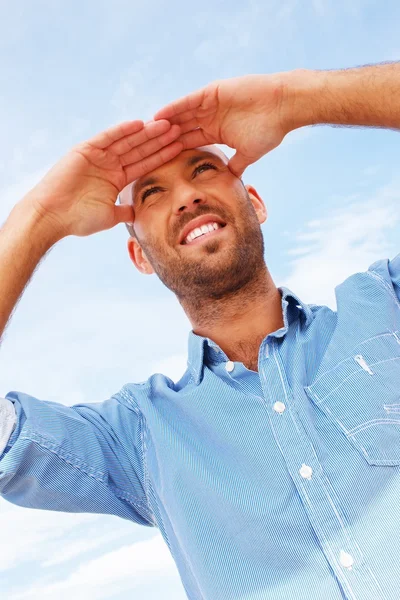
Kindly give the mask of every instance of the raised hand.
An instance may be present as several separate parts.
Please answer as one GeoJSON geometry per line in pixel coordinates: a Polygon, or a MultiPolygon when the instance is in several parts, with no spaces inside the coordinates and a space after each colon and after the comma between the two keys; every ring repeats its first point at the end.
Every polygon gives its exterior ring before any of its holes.
{"type": "Polygon", "coordinates": [[[229,163],[230,170],[237,176],[241,176],[246,167],[279,145],[287,133],[282,107],[285,97],[284,72],[270,75],[252,75],[217,81],[166,106],[156,113],[154,119],[168,119],[171,123],[180,125],[182,133],[179,139],[187,149],[214,143],[221,143],[235,149],[236,153],[229,163]]]}
{"type": "Polygon", "coordinates": [[[67,153],[23,199],[24,203],[28,202],[44,218],[50,221],[61,238],[70,235],[85,236],[114,227],[119,222],[134,222],[134,208],[129,205],[116,205],[118,193],[131,182],[174,158],[183,150],[183,144],[176,141],[180,133],[180,127],[163,120],[144,124],[142,120],[135,120],[121,123],[102,132],[87,141],[77,144],[67,153]]]}

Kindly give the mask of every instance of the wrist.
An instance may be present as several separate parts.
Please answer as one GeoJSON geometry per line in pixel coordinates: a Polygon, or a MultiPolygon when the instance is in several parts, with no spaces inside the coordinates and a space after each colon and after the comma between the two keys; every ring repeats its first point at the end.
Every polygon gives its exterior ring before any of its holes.
{"type": "Polygon", "coordinates": [[[286,134],[293,130],[305,126],[313,125],[325,122],[326,102],[327,98],[324,99],[324,91],[326,94],[327,78],[328,72],[303,69],[296,69],[296,70],[285,72],[281,74],[282,78],[282,123],[286,134]]]}
{"type": "Polygon", "coordinates": [[[41,241],[46,250],[51,248],[54,244],[61,240],[65,235],[61,230],[58,224],[54,222],[40,211],[35,202],[28,194],[13,207],[8,220],[12,221],[22,231],[28,236],[34,235],[36,239],[41,241]]]}

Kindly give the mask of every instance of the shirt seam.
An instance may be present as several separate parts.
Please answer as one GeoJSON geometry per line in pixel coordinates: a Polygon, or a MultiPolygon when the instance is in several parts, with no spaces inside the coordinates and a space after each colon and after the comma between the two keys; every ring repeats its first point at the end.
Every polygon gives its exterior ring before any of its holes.
{"type": "Polygon", "coordinates": [[[367,271],[366,273],[375,279],[377,279],[390,294],[394,299],[398,308],[400,309],[400,302],[392,286],[390,286],[386,280],[380,275],[374,271],[367,271]]]}
{"type": "MultiPolygon", "coordinates": [[[[354,376],[359,374],[363,372],[361,368],[353,371],[343,378],[340,378],[340,383],[335,387],[330,389],[324,396],[320,398],[317,394],[314,389],[318,385],[316,385],[321,379],[325,379],[335,370],[337,366],[342,364],[353,360],[353,358],[349,357],[323,373],[311,384],[307,386],[318,400],[318,404],[323,402],[326,398],[340,388],[343,384],[354,376]]],[[[400,357],[393,357],[385,359],[378,361],[369,363],[369,366],[372,367],[379,364],[396,360],[400,360],[400,357]]]]}
{"type": "Polygon", "coordinates": [[[19,437],[19,439],[32,441],[42,448],[52,453],[69,465],[78,470],[87,476],[92,478],[101,483],[115,495],[118,499],[126,500],[131,504],[141,510],[145,510],[148,515],[149,510],[147,504],[134,497],[128,492],[126,492],[115,486],[111,486],[107,484],[106,479],[107,475],[103,472],[93,468],[70,452],[65,451],[62,447],[32,430],[28,428],[19,437]]]}
{"type": "Polygon", "coordinates": [[[147,429],[145,425],[144,417],[142,412],[137,404],[135,399],[128,388],[123,388],[120,392],[121,396],[126,399],[130,403],[132,403],[133,410],[138,414],[139,418],[140,435],[143,470],[143,480],[144,485],[143,488],[145,495],[147,504],[146,509],[147,513],[154,524],[156,524],[155,517],[151,508],[149,497],[150,481],[148,473],[147,458],[147,448],[145,438],[147,434],[147,429]]]}

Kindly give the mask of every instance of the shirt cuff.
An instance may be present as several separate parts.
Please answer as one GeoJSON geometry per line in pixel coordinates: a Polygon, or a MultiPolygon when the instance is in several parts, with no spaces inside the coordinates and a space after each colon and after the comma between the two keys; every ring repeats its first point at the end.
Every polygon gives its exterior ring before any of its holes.
{"type": "Polygon", "coordinates": [[[14,405],[11,401],[0,397],[0,457],[8,443],[12,433],[16,427],[17,417],[14,405]]]}

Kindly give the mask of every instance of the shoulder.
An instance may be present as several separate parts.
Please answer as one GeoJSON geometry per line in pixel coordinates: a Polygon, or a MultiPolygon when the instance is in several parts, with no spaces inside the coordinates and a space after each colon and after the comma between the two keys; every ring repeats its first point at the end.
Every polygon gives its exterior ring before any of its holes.
{"type": "Polygon", "coordinates": [[[138,382],[128,382],[114,395],[121,403],[125,403],[134,410],[140,410],[143,401],[148,400],[153,401],[161,397],[172,396],[180,392],[184,391],[186,387],[192,383],[193,379],[191,370],[187,368],[181,377],[175,381],[165,374],[161,373],[155,373],[149,376],[146,380],[138,382]]]}
{"type": "Polygon", "coordinates": [[[367,303],[372,306],[377,306],[389,305],[394,302],[398,304],[400,296],[400,253],[392,259],[384,258],[376,261],[370,265],[366,271],[354,273],[337,286],[335,287],[335,291],[338,307],[343,306],[367,303]]]}

